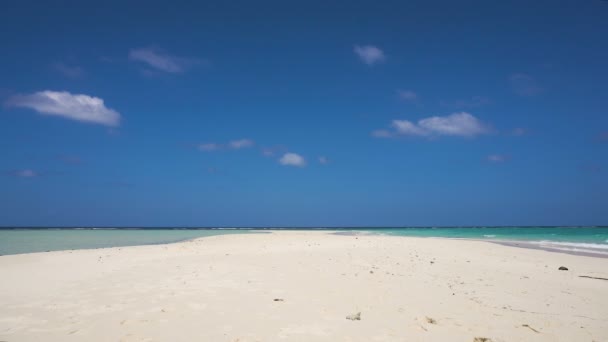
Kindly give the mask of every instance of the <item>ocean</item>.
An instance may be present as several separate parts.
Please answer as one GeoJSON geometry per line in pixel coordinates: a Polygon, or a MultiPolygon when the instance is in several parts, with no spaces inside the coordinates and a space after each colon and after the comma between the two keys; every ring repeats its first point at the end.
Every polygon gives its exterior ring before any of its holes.
{"type": "Polygon", "coordinates": [[[427,227],[405,228],[367,228],[363,227],[349,228],[11,228],[0,228],[0,255],[79,249],[85,249],[169,243],[216,235],[242,233],[250,233],[255,230],[283,229],[314,230],[338,230],[344,233],[374,234],[401,236],[451,238],[483,240],[522,247],[536,248],[571,253],[608,257],[608,227],[427,227]]]}

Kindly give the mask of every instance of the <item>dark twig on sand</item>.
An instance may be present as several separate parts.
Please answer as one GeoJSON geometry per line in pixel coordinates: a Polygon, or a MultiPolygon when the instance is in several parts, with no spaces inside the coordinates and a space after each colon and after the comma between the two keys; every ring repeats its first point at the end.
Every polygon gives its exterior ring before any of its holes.
{"type": "Polygon", "coordinates": [[[608,278],[596,277],[583,275],[578,277],[585,278],[593,279],[604,280],[608,280],[608,278]]]}
{"type": "Polygon", "coordinates": [[[531,325],[526,324],[522,324],[522,327],[524,327],[528,328],[536,333],[540,333],[541,332],[537,330],[530,326],[531,325]]]}

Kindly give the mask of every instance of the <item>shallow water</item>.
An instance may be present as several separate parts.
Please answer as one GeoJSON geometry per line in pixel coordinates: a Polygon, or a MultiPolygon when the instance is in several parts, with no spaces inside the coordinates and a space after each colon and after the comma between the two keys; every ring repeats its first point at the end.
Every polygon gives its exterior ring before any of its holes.
{"type": "MultiPolygon", "coordinates": [[[[182,241],[195,238],[217,235],[240,233],[251,233],[251,229],[195,229],[165,228],[161,229],[143,228],[137,229],[115,228],[46,228],[42,229],[0,229],[0,255],[75,249],[84,249],[168,243],[182,241]]],[[[338,230],[345,232],[402,236],[455,238],[476,239],[504,242],[518,242],[523,246],[553,250],[555,251],[608,256],[608,227],[449,227],[393,228],[303,228],[299,230],[338,230]]],[[[255,228],[259,230],[282,228],[255,228]]]]}
{"type": "Polygon", "coordinates": [[[177,242],[201,237],[247,232],[239,230],[196,230],[174,229],[0,229],[0,255],[16,254],[62,250],[83,249],[157,244],[177,242]]]}
{"type": "Polygon", "coordinates": [[[588,254],[608,256],[608,227],[442,227],[440,228],[392,228],[368,230],[369,233],[402,236],[431,237],[476,239],[503,242],[520,242],[520,246],[544,249],[579,254],[588,254]]]}

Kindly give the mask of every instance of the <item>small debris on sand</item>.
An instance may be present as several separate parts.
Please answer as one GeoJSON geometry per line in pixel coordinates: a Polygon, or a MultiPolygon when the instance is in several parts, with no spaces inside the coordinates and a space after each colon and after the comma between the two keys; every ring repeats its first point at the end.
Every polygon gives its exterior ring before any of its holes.
{"type": "Polygon", "coordinates": [[[281,298],[276,298],[274,299],[273,300],[273,301],[278,302],[280,301],[281,302],[285,300],[281,298]]]}
{"type": "Polygon", "coordinates": [[[596,279],[599,280],[608,280],[608,278],[596,277],[583,275],[578,277],[583,278],[596,279]]]}
{"type": "Polygon", "coordinates": [[[425,318],[427,323],[432,324],[437,324],[437,321],[435,319],[428,317],[425,318]]]}
{"type": "Polygon", "coordinates": [[[560,266],[558,269],[558,270],[567,271],[568,271],[568,268],[564,266],[560,266]]]}
{"type": "Polygon", "coordinates": [[[473,341],[474,342],[491,342],[493,341],[489,338],[483,337],[475,337],[473,341]]]}
{"type": "Polygon", "coordinates": [[[355,321],[356,320],[361,320],[361,312],[359,312],[357,313],[352,315],[346,316],[346,319],[355,321]]]}
{"type": "Polygon", "coordinates": [[[541,332],[531,327],[530,325],[526,324],[522,324],[522,327],[524,327],[528,328],[536,333],[540,333],[541,332]]]}

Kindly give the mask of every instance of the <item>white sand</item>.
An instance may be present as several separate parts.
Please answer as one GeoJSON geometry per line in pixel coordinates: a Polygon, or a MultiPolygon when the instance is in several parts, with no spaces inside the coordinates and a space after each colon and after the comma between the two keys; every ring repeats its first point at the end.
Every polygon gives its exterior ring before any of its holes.
{"type": "Polygon", "coordinates": [[[322,341],[474,341],[475,336],[499,341],[608,341],[608,281],[578,277],[584,275],[608,278],[608,259],[594,258],[503,246],[485,242],[379,236],[341,236],[320,232],[280,232],[269,234],[215,236],[177,244],[27,254],[0,257],[0,341],[322,341]],[[362,320],[352,322],[345,317],[359,312],[362,320]],[[557,271],[563,264],[570,271],[557,271]]]}

